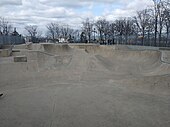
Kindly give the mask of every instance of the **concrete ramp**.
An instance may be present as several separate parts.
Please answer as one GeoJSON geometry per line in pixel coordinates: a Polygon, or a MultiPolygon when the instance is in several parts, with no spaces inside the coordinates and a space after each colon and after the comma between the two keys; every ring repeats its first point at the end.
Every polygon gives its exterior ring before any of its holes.
{"type": "Polygon", "coordinates": [[[124,50],[125,46],[121,47],[120,45],[118,50],[115,46],[103,46],[91,44],[87,45],[71,45],[63,44],[65,45],[51,44],[30,44],[35,48],[29,49],[13,49],[13,51],[12,55],[15,56],[19,56],[26,55],[28,61],[37,63],[38,70],[53,70],[57,69],[65,71],[66,70],[70,70],[79,72],[94,71],[98,71],[116,74],[119,75],[128,75],[126,74],[135,75],[154,75],[169,74],[170,72],[169,67],[170,55],[169,51],[149,50],[148,49],[144,50],[130,50],[128,47],[129,50],[124,50]]]}
{"type": "Polygon", "coordinates": [[[53,54],[57,54],[55,55],[60,54],[66,54],[70,52],[71,52],[71,48],[66,44],[62,45],[61,43],[61,45],[53,44],[43,44],[44,50],[44,52],[47,52],[53,54]]]}
{"type": "Polygon", "coordinates": [[[59,69],[63,67],[63,68],[67,66],[71,61],[72,59],[72,55],[53,55],[43,52],[37,52],[37,61],[39,69],[40,70],[46,70],[46,69],[48,70],[52,70],[59,69]]]}
{"type": "Polygon", "coordinates": [[[162,54],[161,58],[162,62],[170,64],[170,51],[169,50],[167,51],[161,51],[162,54]]]}
{"type": "MultiPolygon", "coordinates": [[[[126,74],[135,75],[156,75],[169,74],[170,70],[169,69],[170,55],[169,51],[165,50],[160,51],[155,49],[149,48],[144,49],[144,47],[136,46],[116,46],[118,45],[112,46],[103,46],[92,44],[86,44],[88,45],[80,44],[81,45],[75,44],[68,44],[70,45],[64,44],[65,45],[59,44],[45,44],[31,44],[29,49],[24,48],[22,49],[13,49],[13,56],[27,55],[28,62],[32,61],[36,62],[38,66],[38,70],[51,70],[55,69],[70,70],[79,72],[94,71],[106,71],[107,73],[111,73],[119,75],[128,75],[126,74]]],[[[23,44],[21,47],[22,48],[23,44]]],[[[16,46],[19,47],[21,46],[16,46]]]]}
{"type": "Polygon", "coordinates": [[[170,53],[167,51],[162,52],[158,50],[152,50],[155,48],[147,48],[144,50],[142,49],[145,49],[138,46],[138,47],[130,48],[127,46],[108,46],[90,45],[76,45],[71,47],[80,49],[84,50],[88,55],[95,56],[96,59],[97,57],[97,61],[94,62],[99,65],[101,65],[100,68],[104,67],[106,71],[107,70],[112,71],[112,73],[120,75],[120,74],[127,75],[125,74],[138,75],[154,75],[169,74],[170,72],[170,66],[168,62],[170,53]]]}

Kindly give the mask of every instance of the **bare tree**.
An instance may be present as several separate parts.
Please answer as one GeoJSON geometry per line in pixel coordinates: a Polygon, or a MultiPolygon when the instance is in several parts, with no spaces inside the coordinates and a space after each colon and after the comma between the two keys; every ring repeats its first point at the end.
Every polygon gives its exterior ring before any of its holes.
{"type": "Polygon", "coordinates": [[[46,27],[48,30],[47,31],[48,37],[52,39],[54,41],[59,38],[60,34],[60,27],[59,23],[50,23],[46,25],[46,27]]]}
{"type": "Polygon", "coordinates": [[[159,1],[161,2],[157,5],[158,13],[158,17],[159,31],[159,41],[158,45],[160,46],[160,44],[162,40],[162,36],[163,24],[165,20],[164,15],[164,10],[165,12],[163,5],[164,7],[163,3],[164,5],[163,1],[159,1]]]}
{"type": "Polygon", "coordinates": [[[108,38],[110,31],[109,27],[110,29],[110,23],[108,21],[104,20],[103,24],[103,28],[104,42],[107,43],[108,42],[108,38]]]}
{"type": "Polygon", "coordinates": [[[126,18],[122,21],[124,21],[123,24],[123,34],[125,37],[125,44],[129,43],[128,42],[128,37],[129,37],[134,34],[135,27],[135,23],[134,20],[133,20],[130,18],[126,18]]]}
{"type": "Polygon", "coordinates": [[[153,8],[154,12],[154,44],[156,47],[157,43],[157,39],[158,27],[158,5],[159,7],[160,0],[153,0],[154,6],[154,10],[153,8]]]}
{"type": "MultiPolygon", "coordinates": [[[[152,16],[151,17],[148,21],[147,28],[146,27],[147,35],[147,39],[148,45],[152,46],[153,45],[152,42],[151,35],[155,34],[153,33],[154,31],[154,20],[152,16]]],[[[152,14],[152,11],[151,12],[152,14]]]]}
{"type": "Polygon", "coordinates": [[[62,25],[61,28],[61,37],[65,38],[66,39],[70,39],[74,31],[75,30],[71,29],[68,25],[62,25]]]}
{"type": "Polygon", "coordinates": [[[28,25],[30,26],[26,26],[25,29],[28,33],[30,35],[28,36],[35,37],[36,37],[37,31],[38,26],[34,25],[28,25]]]}
{"type": "Polygon", "coordinates": [[[163,11],[164,15],[164,23],[166,31],[166,46],[168,43],[169,37],[170,23],[170,1],[166,0],[168,1],[165,1],[163,5],[164,9],[164,13],[163,11]]]}
{"type": "Polygon", "coordinates": [[[103,36],[104,29],[106,22],[106,20],[104,19],[100,19],[96,21],[98,22],[95,23],[95,25],[98,31],[99,35],[99,39],[100,41],[104,41],[103,36]]]}
{"type": "Polygon", "coordinates": [[[83,31],[80,35],[80,39],[81,43],[85,43],[87,39],[86,35],[83,31]]]}
{"type": "Polygon", "coordinates": [[[82,30],[85,35],[87,36],[88,40],[89,43],[91,40],[92,35],[93,31],[93,22],[88,19],[90,18],[88,18],[82,23],[83,25],[82,30]]]}
{"type": "Polygon", "coordinates": [[[150,14],[150,10],[149,9],[145,9],[141,11],[139,11],[137,12],[137,16],[134,17],[135,20],[133,20],[137,23],[136,24],[140,31],[142,35],[142,45],[144,45],[145,33],[148,26],[151,18],[150,14]]]}
{"type": "Polygon", "coordinates": [[[70,34],[71,36],[70,40],[71,38],[71,41],[75,42],[79,42],[80,40],[80,30],[74,29],[71,30],[74,31],[70,34]]]}
{"type": "Polygon", "coordinates": [[[113,21],[111,24],[110,22],[109,33],[109,38],[112,42],[114,44],[115,43],[115,39],[116,29],[116,25],[113,21]]]}
{"type": "Polygon", "coordinates": [[[38,32],[37,31],[38,26],[34,25],[29,25],[25,27],[26,32],[27,31],[29,37],[30,35],[31,40],[29,41],[36,42],[37,42],[37,40],[36,36],[38,32]]]}
{"type": "Polygon", "coordinates": [[[49,23],[51,24],[47,24],[46,27],[48,29],[47,33],[47,37],[51,38],[54,42],[55,38],[55,23],[49,23]]]}
{"type": "Polygon", "coordinates": [[[119,38],[119,43],[123,43],[123,33],[124,31],[123,26],[124,22],[123,19],[119,19],[115,20],[115,25],[116,33],[119,38]]]}
{"type": "Polygon", "coordinates": [[[12,26],[10,22],[4,18],[0,17],[0,32],[5,35],[9,35],[12,31],[12,26]]]}

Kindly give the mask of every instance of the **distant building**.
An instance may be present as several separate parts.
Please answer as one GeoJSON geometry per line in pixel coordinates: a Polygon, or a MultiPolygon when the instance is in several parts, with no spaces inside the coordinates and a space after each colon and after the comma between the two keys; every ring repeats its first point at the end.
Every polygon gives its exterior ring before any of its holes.
{"type": "Polygon", "coordinates": [[[59,39],[59,43],[68,43],[68,40],[64,38],[59,38],[58,41],[59,39]]]}
{"type": "Polygon", "coordinates": [[[16,30],[16,28],[14,28],[14,30],[11,35],[14,36],[19,36],[19,34],[16,30]]]}

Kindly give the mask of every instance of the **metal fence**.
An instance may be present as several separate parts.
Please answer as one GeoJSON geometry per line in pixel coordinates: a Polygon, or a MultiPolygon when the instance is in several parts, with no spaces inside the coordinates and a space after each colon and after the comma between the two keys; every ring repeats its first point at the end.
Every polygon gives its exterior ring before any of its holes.
{"type": "Polygon", "coordinates": [[[23,37],[22,36],[18,36],[6,35],[0,35],[0,45],[6,45],[17,44],[21,44],[25,43],[25,41],[23,37]]]}

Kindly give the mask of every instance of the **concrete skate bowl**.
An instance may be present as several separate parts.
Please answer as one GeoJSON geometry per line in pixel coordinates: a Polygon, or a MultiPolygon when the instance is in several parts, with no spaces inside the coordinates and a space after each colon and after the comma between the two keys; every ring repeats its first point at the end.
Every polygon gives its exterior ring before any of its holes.
{"type": "Polygon", "coordinates": [[[16,46],[13,50],[12,56],[8,57],[0,57],[0,92],[5,93],[0,99],[0,119],[2,127],[26,127],[24,126],[33,127],[54,127],[58,126],[71,127],[104,127],[127,127],[128,125],[132,127],[169,127],[170,107],[170,70],[168,62],[169,60],[169,51],[153,50],[134,50],[120,46],[118,50],[113,46],[87,45],[76,45],[71,44],[62,46],[57,44],[37,44],[33,44],[29,49],[24,46],[16,46]],[[13,56],[27,56],[27,62],[13,62],[13,56]]]}
{"type": "MultiPolygon", "coordinates": [[[[119,75],[151,75],[157,75],[170,74],[169,55],[170,53],[167,51],[161,51],[157,50],[154,48],[146,48],[144,51],[144,48],[131,46],[131,49],[127,46],[108,46],[90,45],[71,45],[71,47],[75,48],[84,49],[85,52],[89,55],[93,56],[93,59],[98,59],[94,61],[98,64],[103,67],[107,70],[111,71],[111,73],[119,75]]],[[[92,63],[95,64],[94,62],[92,63]]]]}
{"type": "MultiPolygon", "coordinates": [[[[103,46],[91,44],[83,45],[84,44],[78,45],[79,44],[72,45],[74,44],[70,45],[64,44],[66,45],[50,44],[40,44],[35,46],[37,50],[21,50],[19,54],[21,55],[25,55],[27,56],[29,61],[33,61],[37,62],[38,68],[39,70],[50,69],[60,69],[72,71],[76,70],[77,72],[96,71],[111,73],[115,75],[144,75],[148,76],[155,75],[160,75],[169,74],[170,72],[169,57],[170,59],[169,53],[170,55],[169,51],[149,50],[143,50],[137,48],[137,50],[132,50],[129,48],[125,46],[118,46],[120,47],[114,46],[103,46]]],[[[31,49],[35,49],[34,47],[31,49]]],[[[17,53],[14,54],[17,55],[17,53]]]]}
{"type": "Polygon", "coordinates": [[[26,55],[28,60],[28,65],[30,66],[26,68],[31,68],[32,63],[34,68],[36,64],[37,69],[30,69],[31,70],[39,70],[37,71],[46,70],[53,70],[57,69],[67,71],[88,72],[93,72],[91,71],[98,72],[104,72],[116,75],[121,75],[128,76],[130,75],[137,76],[144,75],[142,76],[164,75],[170,73],[170,67],[169,63],[170,59],[169,51],[163,51],[147,49],[145,51],[143,47],[133,47],[132,45],[130,49],[128,46],[103,46],[92,44],[69,44],[71,45],[63,44],[65,45],[59,44],[30,44],[28,50],[28,46],[24,45],[19,45],[14,48],[12,56],[26,55]]]}
{"type": "Polygon", "coordinates": [[[158,75],[169,74],[170,72],[170,65],[162,60],[162,52],[158,51],[149,51],[145,50],[147,51],[124,51],[116,53],[115,54],[117,57],[113,56],[113,57],[119,61],[121,61],[116,64],[122,63],[123,64],[124,64],[122,68],[120,65],[120,70],[124,67],[128,69],[130,69],[130,73],[137,75],[137,74],[148,75],[158,75]],[[119,55],[121,57],[118,57],[119,55]]]}

